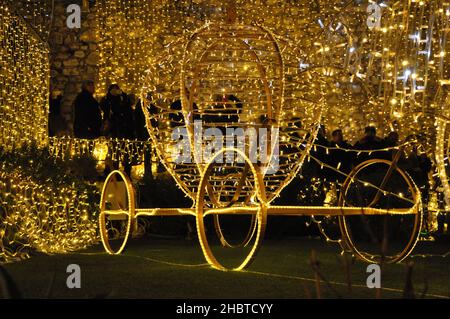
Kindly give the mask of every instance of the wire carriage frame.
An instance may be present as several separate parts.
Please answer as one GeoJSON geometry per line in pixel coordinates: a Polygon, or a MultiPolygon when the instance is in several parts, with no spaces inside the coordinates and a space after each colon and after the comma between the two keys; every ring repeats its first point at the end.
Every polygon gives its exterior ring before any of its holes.
{"type": "MultiPolygon", "coordinates": [[[[193,32],[185,43],[178,43],[182,50],[169,47],[162,60],[154,63],[149,71],[141,96],[142,106],[147,122],[148,131],[163,164],[183,191],[195,201],[192,208],[136,208],[132,183],[126,175],[119,171],[113,171],[107,178],[102,191],[101,211],[99,219],[101,238],[106,251],[111,254],[119,254],[123,251],[132,232],[137,218],[141,216],[192,216],[196,218],[197,232],[201,248],[208,263],[218,270],[240,270],[249,266],[262,242],[268,215],[289,216],[334,216],[339,218],[343,247],[366,262],[399,262],[408,256],[417,242],[422,222],[421,198],[419,190],[412,179],[397,165],[398,157],[392,161],[374,159],[361,163],[349,173],[343,185],[338,207],[314,206],[278,206],[270,204],[297,174],[309,153],[318,132],[324,101],[320,94],[313,95],[305,89],[309,85],[326,86],[318,73],[312,74],[314,68],[305,72],[292,71],[298,60],[296,48],[283,44],[268,30],[258,25],[224,24],[211,23],[193,32]],[[235,147],[223,147],[204,163],[194,158],[193,162],[176,164],[169,150],[170,130],[179,127],[186,129],[189,136],[189,146],[191,150],[196,150],[194,124],[196,118],[208,118],[213,113],[217,121],[206,122],[206,127],[223,129],[233,125],[257,128],[263,126],[258,120],[264,115],[270,124],[280,130],[280,159],[287,176],[267,175],[267,165],[253,162],[246,151],[235,147]],[[391,256],[377,255],[365,252],[354,243],[347,219],[353,216],[390,216],[412,215],[414,220],[407,244],[400,252],[391,256]],[[348,188],[358,179],[357,175],[371,165],[387,165],[388,169],[380,185],[368,185],[377,189],[375,197],[367,207],[352,207],[345,198],[348,188]],[[222,264],[213,253],[206,234],[204,218],[209,215],[214,215],[215,229],[223,246],[230,248],[251,245],[250,251],[238,266],[230,268],[222,264]],[[405,183],[412,198],[408,208],[382,208],[376,207],[394,171],[398,172],[405,183]],[[252,221],[245,240],[238,245],[230,244],[223,233],[219,218],[224,215],[252,215],[252,221]],[[231,96],[238,87],[247,88],[242,104],[251,106],[246,120],[242,120],[245,109],[236,107],[237,103],[223,102],[216,98],[220,85],[231,88],[223,96],[231,96]],[[111,247],[107,225],[115,220],[125,221],[125,233],[117,250],[111,247]],[[216,159],[226,153],[236,155],[242,162],[217,163],[216,159]],[[291,125],[299,120],[293,111],[299,109],[310,116],[293,130],[291,125]],[[182,108],[173,109],[173,103],[178,100],[182,108]],[[256,98],[252,94],[259,91],[262,82],[262,93],[256,98]],[[227,59],[218,59],[219,50],[227,59]],[[223,113],[228,114],[231,121],[224,120],[223,113]],[[253,82],[256,70],[260,78],[253,82]],[[169,77],[179,73],[179,80],[169,77]],[[265,52],[260,47],[271,48],[265,52]],[[210,107],[211,102],[218,108],[210,107]]],[[[270,158],[274,157],[274,149],[270,148],[270,158]]]]}

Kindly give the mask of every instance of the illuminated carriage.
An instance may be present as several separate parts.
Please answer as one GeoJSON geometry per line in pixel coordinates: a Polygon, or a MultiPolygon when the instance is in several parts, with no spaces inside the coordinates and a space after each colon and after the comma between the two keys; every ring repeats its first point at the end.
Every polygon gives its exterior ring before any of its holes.
{"type": "Polygon", "coordinates": [[[318,131],[325,103],[324,94],[331,87],[322,65],[312,66],[316,62],[299,48],[277,37],[260,25],[244,25],[230,21],[226,23],[209,23],[192,33],[187,40],[173,43],[149,69],[141,95],[149,133],[162,162],[184,193],[195,202],[192,208],[136,208],[134,188],[129,179],[119,171],[112,172],[105,181],[101,202],[100,228],[103,245],[109,254],[121,254],[139,216],[192,216],[196,218],[198,237],[207,262],[215,268],[240,270],[249,265],[262,242],[268,215],[289,216],[333,216],[338,218],[344,247],[368,262],[397,262],[403,260],[412,250],[418,238],[422,220],[420,192],[410,177],[396,165],[396,161],[373,159],[359,164],[348,176],[340,192],[339,207],[293,206],[270,205],[298,173],[304,161],[309,155],[318,131]],[[398,223],[408,226],[406,241],[389,253],[384,248],[374,251],[357,242],[352,230],[354,218],[389,220],[396,217],[398,223]],[[205,227],[205,218],[212,218],[222,246],[230,248],[247,247],[245,257],[237,266],[227,267],[217,259],[209,242],[205,227]],[[225,216],[235,218],[250,217],[249,230],[244,239],[236,244],[230,241],[220,222],[225,216]],[[264,147],[258,144],[256,156],[254,140],[265,142],[264,147]],[[181,135],[188,136],[185,140],[180,139],[181,135]]]}

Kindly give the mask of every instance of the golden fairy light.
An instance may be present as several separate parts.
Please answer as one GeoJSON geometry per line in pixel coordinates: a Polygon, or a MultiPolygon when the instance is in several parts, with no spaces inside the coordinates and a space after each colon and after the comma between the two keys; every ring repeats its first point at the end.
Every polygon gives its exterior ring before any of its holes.
{"type": "Polygon", "coordinates": [[[151,143],[150,141],[141,141],[122,139],[106,139],[102,138],[97,140],[87,139],[82,139],[67,137],[49,137],[49,151],[54,157],[62,159],[68,159],[80,156],[92,156],[98,161],[104,161],[109,155],[113,161],[116,161],[132,163],[143,162],[144,154],[152,150],[151,143]]]}
{"type": "MultiPolygon", "coordinates": [[[[48,106],[50,73],[48,45],[44,36],[48,30],[46,23],[38,22],[43,16],[41,11],[47,8],[48,1],[25,1],[18,3],[19,8],[8,5],[8,1],[1,1],[0,8],[0,141],[2,149],[9,152],[18,152],[22,146],[33,144],[42,147],[48,146],[48,106]],[[32,28],[29,23],[36,23],[32,28]]],[[[2,162],[0,177],[0,259],[8,261],[27,257],[27,247],[48,253],[63,253],[83,248],[97,241],[96,226],[91,220],[97,211],[88,198],[90,194],[86,191],[78,190],[74,185],[56,186],[48,181],[39,183],[31,176],[27,176],[20,167],[8,165],[2,162]]]]}
{"type": "Polygon", "coordinates": [[[100,139],[101,140],[96,141],[93,153],[94,158],[98,161],[105,161],[107,157],[108,153],[108,144],[104,141],[100,139]]]}
{"type": "Polygon", "coordinates": [[[95,224],[92,220],[93,208],[88,199],[89,193],[78,190],[70,186],[55,188],[49,184],[45,185],[34,182],[29,176],[25,176],[17,169],[2,165],[2,173],[0,173],[0,200],[3,213],[0,217],[0,258],[7,261],[27,257],[27,247],[46,253],[64,253],[84,248],[98,241],[95,224]]]}
{"type": "Polygon", "coordinates": [[[47,141],[48,106],[50,73],[48,45],[35,33],[19,15],[15,14],[7,4],[3,2],[0,6],[0,50],[0,85],[1,89],[0,100],[0,117],[2,121],[0,128],[0,137],[1,145],[6,149],[10,150],[27,143],[34,142],[41,146],[46,145],[47,141]]]}
{"type": "MultiPolygon", "coordinates": [[[[241,187],[242,196],[230,196],[239,181],[231,186],[215,180],[212,187],[222,200],[238,201],[255,191],[259,196],[247,198],[249,203],[259,202],[261,206],[255,214],[254,233],[261,235],[266,213],[272,212],[266,205],[275,199],[300,168],[305,159],[316,161],[324,168],[328,165],[309,153],[319,123],[325,124],[329,130],[342,128],[348,140],[356,141],[366,125],[376,125],[381,135],[396,129],[402,138],[412,135],[424,135],[425,151],[434,157],[444,189],[447,207],[450,206],[450,189],[447,176],[448,156],[448,87],[450,83],[448,42],[450,2],[437,0],[412,1],[406,0],[377,2],[371,1],[349,2],[345,5],[326,0],[308,1],[233,0],[239,12],[237,18],[224,14],[228,6],[219,0],[192,1],[146,0],[97,0],[95,6],[100,62],[99,66],[100,92],[116,81],[129,93],[140,94],[145,106],[153,110],[146,109],[147,126],[160,158],[185,193],[196,201],[200,199],[211,206],[221,206],[214,193],[205,193],[209,179],[219,178],[222,170],[214,167],[208,172],[209,163],[175,164],[167,150],[171,149],[170,130],[178,126],[190,127],[192,116],[202,117],[211,112],[223,116],[220,97],[234,95],[246,108],[240,113],[239,101],[226,101],[230,122],[241,125],[254,125],[266,115],[266,125],[273,125],[280,129],[280,173],[259,179],[258,170],[250,169],[247,184],[241,187]],[[368,4],[377,4],[381,12],[379,29],[368,26],[368,4]],[[171,104],[180,101],[182,108],[174,109],[171,104]]],[[[48,83],[49,76],[48,47],[3,3],[0,7],[0,49],[1,115],[0,141],[10,149],[31,141],[46,146],[48,83]]],[[[373,165],[384,165],[389,175],[394,171],[407,184],[407,189],[390,195],[412,204],[409,212],[414,211],[414,231],[405,251],[400,252],[397,259],[405,257],[414,246],[421,219],[417,189],[408,176],[391,168],[386,162],[367,163],[351,172],[342,186],[349,189],[360,182],[358,177],[373,165]]],[[[50,148],[56,156],[73,156],[81,154],[103,154],[94,142],[66,138],[50,140],[50,148]]],[[[108,141],[108,148],[112,159],[124,159],[123,152],[141,157],[148,144],[129,141],[108,141]]],[[[132,221],[139,213],[130,201],[127,209],[116,207],[127,220],[125,229],[128,236],[132,229],[132,221]]],[[[130,200],[132,191],[126,177],[114,175],[108,179],[104,193],[114,178],[122,178],[130,200]]],[[[349,237],[351,232],[344,218],[340,216],[340,225],[344,236],[349,237]]],[[[164,212],[168,214],[193,214],[192,210],[177,209],[164,212]]],[[[334,209],[329,207],[315,209],[325,215],[334,209]]],[[[368,181],[362,181],[364,189],[377,188],[368,181]]],[[[195,212],[207,214],[203,207],[197,206],[195,212]]],[[[140,212],[152,215],[162,213],[154,210],[140,212]]],[[[361,258],[371,259],[355,248],[361,258]]],[[[340,200],[342,207],[349,203],[345,198],[340,200]]],[[[377,195],[390,193],[378,188],[377,195]]],[[[208,253],[210,263],[218,265],[208,253]]],[[[290,208],[279,208],[280,211],[290,212],[290,208]]],[[[408,145],[403,144],[393,149],[398,150],[408,145]]],[[[204,238],[200,238],[206,252],[204,238]]],[[[308,215],[313,210],[304,208],[308,215]]]]}
{"type": "MultiPolygon", "coordinates": [[[[299,71],[307,71],[318,65],[325,66],[322,72],[330,78],[329,88],[326,94],[328,101],[322,121],[330,131],[341,127],[348,141],[355,142],[360,137],[365,126],[376,125],[381,136],[392,130],[398,130],[402,139],[411,134],[423,133],[427,135],[427,148],[430,155],[434,149],[434,114],[439,113],[442,103],[433,99],[443,95],[439,87],[446,88],[448,75],[446,47],[447,43],[448,5],[447,1],[388,1],[380,3],[380,29],[370,29],[367,24],[368,16],[367,7],[372,1],[336,5],[334,1],[307,1],[285,2],[258,0],[237,0],[235,4],[239,12],[238,21],[247,24],[254,22],[260,23],[280,36],[300,45],[304,54],[295,56],[299,71]]],[[[99,19],[97,28],[100,39],[104,39],[100,44],[100,88],[106,88],[110,83],[118,82],[129,92],[138,94],[144,82],[148,63],[152,64],[164,49],[183,35],[201,26],[206,21],[223,21],[227,2],[212,0],[196,1],[149,1],[101,0],[96,3],[99,19]]]]}
{"type": "MultiPolygon", "coordinates": [[[[407,257],[417,242],[422,223],[422,212],[420,191],[409,176],[397,165],[399,155],[391,161],[378,159],[364,161],[348,174],[342,188],[338,206],[280,206],[271,204],[297,174],[307,157],[317,161],[324,167],[328,165],[310,154],[324,112],[331,103],[329,93],[340,89],[343,83],[350,83],[341,95],[345,98],[353,88],[351,76],[336,65],[329,66],[330,61],[335,61],[339,54],[329,55],[330,49],[324,41],[318,45],[300,37],[298,44],[262,24],[236,20],[229,7],[226,18],[208,22],[181,35],[165,46],[148,64],[141,80],[142,89],[140,95],[149,133],[161,160],[178,185],[194,202],[193,208],[139,208],[135,206],[133,189],[130,180],[119,171],[114,171],[108,176],[103,188],[99,221],[103,245],[109,254],[120,254],[125,247],[137,218],[141,216],[158,216],[191,215],[196,217],[198,237],[205,257],[210,265],[221,270],[229,270],[216,257],[212,251],[206,235],[204,218],[213,215],[217,234],[223,246],[234,247],[225,238],[220,225],[220,216],[224,214],[249,215],[253,217],[247,238],[239,245],[250,248],[245,257],[233,270],[240,270],[248,266],[261,244],[268,215],[282,215],[331,216],[338,217],[342,238],[339,243],[367,262],[376,262],[382,259],[389,262],[398,262],[407,257]],[[385,255],[365,249],[352,235],[352,219],[362,215],[366,217],[397,217],[409,226],[407,240],[400,250],[385,255]],[[204,157],[202,152],[211,146],[201,138],[202,132],[197,130],[196,120],[200,120],[205,129],[223,131],[227,128],[268,128],[269,159],[277,159],[277,170],[271,172],[273,162],[251,161],[251,146],[246,139],[244,150],[226,145],[209,157],[204,157]],[[178,142],[171,137],[176,128],[185,128],[189,140],[183,146],[191,151],[181,163],[168,151],[178,142]],[[367,174],[381,169],[382,181],[367,180],[367,174]],[[388,186],[393,177],[403,186],[393,191],[388,186]],[[365,202],[355,202],[355,191],[363,193],[365,202]],[[231,161],[215,161],[231,154],[231,161]],[[116,247],[111,247],[119,232],[121,240],[115,241],[116,247]]],[[[346,44],[347,37],[336,42],[346,44]]],[[[324,38],[318,33],[316,42],[324,38]]]]}

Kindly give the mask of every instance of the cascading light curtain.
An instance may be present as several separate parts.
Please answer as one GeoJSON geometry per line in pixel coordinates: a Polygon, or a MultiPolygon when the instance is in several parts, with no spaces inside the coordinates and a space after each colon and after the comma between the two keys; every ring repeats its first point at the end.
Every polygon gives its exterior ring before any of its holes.
{"type": "Polygon", "coordinates": [[[2,146],[7,149],[13,149],[34,141],[41,146],[46,145],[48,133],[48,106],[50,71],[49,60],[49,49],[47,44],[26,22],[13,8],[3,1],[0,5],[0,108],[1,125],[0,130],[0,141],[2,146]]]}
{"type": "Polygon", "coordinates": [[[96,187],[73,179],[69,169],[59,171],[56,178],[42,172],[45,168],[50,167],[50,174],[61,168],[62,162],[54,163],[55,158],[50,157],[45,148],[48,144],[48,114],[50,73],[49,50],[46,40],[48,29],[48,1],[21,1],[12,6],[10,1],[0,0],[0,122],[1,171],[0,178],[0,262],[16,260],[27,257],[30,248],[49,253],[61,253],[83,248],[97,241],[96,224],[89,219],[96,213],[95,197],[97,193],[96,187]],[[28,150],[31,144],[38,146],[33,152],[28,150]]]}

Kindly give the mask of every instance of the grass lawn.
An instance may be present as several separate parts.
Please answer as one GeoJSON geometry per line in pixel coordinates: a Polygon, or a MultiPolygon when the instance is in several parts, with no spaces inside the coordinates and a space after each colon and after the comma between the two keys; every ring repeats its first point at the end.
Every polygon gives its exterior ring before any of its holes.
{"type": "MultiPolygon", "coordinates": [[[[77,253],[61,255],[35,255],[30,260],[4,265],[13,277],[25,298],[94,298],[98,297],[117,298],[316,298],[314,273],[309,263],[311,251],[316,251],[323,274],[330,283],[331,287],[322,282],[321,287],[322,297],[371,298],[375,297],[375,291],[366,287],[366,264],[356,261],[351,265],[352,292],[348,292],[345,267],[341,266],[344,260],[339,257],[339,248],[334,244],[326,244],[321,239],[305,238],[295,238],[279,240],[266,240],[255,261],[247,271],[239,272],[223,272],[215,270],[206,265],[197,240],[167,239],[146,238],[131,241],[125,252],[119,256],[111,256],[104,253],[101,244],[77,253]],[[82,274],[82,289],[67,289],[66,284],[66,267],[70,264],[79,264],[82,274]]],[[[413,280],[415,290],[419,295],[428,285],[427,292],[429,298],[450,297],[450,257],[418,257],[419,253],[445,254],[449,245],[432,242],[421,242],[409,260],[414,261],[413,280]]],[[[401,298],[405,284],[406,272],[405,263],[385,266],[382,276],[382,298],[401,298]]],[[[238,256],[225,251],[235,261],[238,256]]]]}

